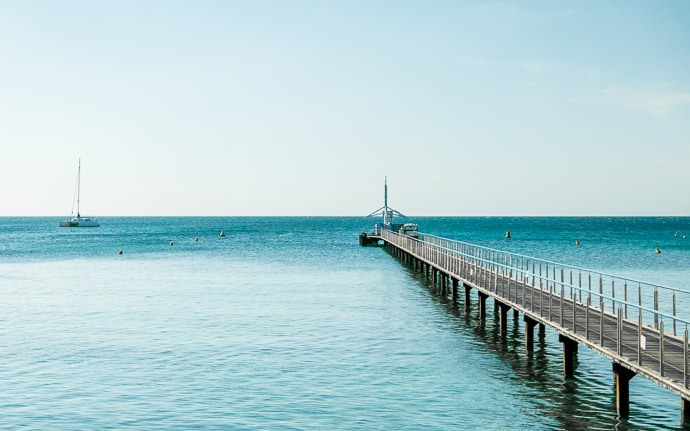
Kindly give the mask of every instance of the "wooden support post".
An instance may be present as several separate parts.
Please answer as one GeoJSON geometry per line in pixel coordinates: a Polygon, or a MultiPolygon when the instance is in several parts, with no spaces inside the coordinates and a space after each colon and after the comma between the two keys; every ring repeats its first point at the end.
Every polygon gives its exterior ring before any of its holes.
{"type": "Polygon", "coordinates": [[[434,283],[436,283],[438,279],[438,272],[436,268],[434,268],[436,267],[432,268],[433,275],[433,279],[434,283]]]}
{"type": "Polygon", "coordinates": [[[686,399],[681,397],[681,426],[687,426],[690,422],[690,401],[686,400],[686,399]]]}
{"type": "Polygon", "coordinates": [[[517,309],[513,308],[513,316],[514,320],[518,320],[519,318],[519,311],[517,309]]]}
{"type": "Polygon", "coordinates": [[[443,297],[447,297],[447,283],[448,277],[445,273],[441,273],[441,296],[443,297]]]}
{"type": "Polygon", "coordinates": [[[563,361],[564,369],[563,367],[564,377],[569,378],[573,377],[574,373],[574,357],[578,350],[578,346],[577,342],[573,340],[562,335],[559,335],[559,340],[563,345],[563,361]]]}
{"type": "Polygon", "coordinates": [[[616,363],[613,363],[613,371],[615,380],[616,400],[616,405],[619,418],[620,417],[627,417],[629,413],[629,380],[636,375],[634,372],[616,363]]]}
{"type": "Polygon", "coordinates": [[[471,287],[468,285],[464,285],[465,293],[465,307],[468,308],[470,307],[470,295],[471,287]]]}
{"type": "Polygon", "coordinates": [[[531,353],[534,349],[534,328],[538,322],[525,315],[524,314],[525,328],[525,335],[526,351],[531,353]]]}
{"type": "Polygon", "coordinates": [[[540,336],[546,335],[545,334],[545,325],[543,323],[539,323],[539,327],[538,328],[540,336]]]}
{"type": "Polygon", "coordinates": [[[486,300],[488,296],[482,292],[478,291],[479,307],[479,314],[482,319],[486,316],[486,300]]]}
{"type": "Polygon", "coordinates": [[[498,303],[500,324],[500,334],[505,335],[507,331],[507,317],[508,311],[511,307],[506,304],[502,303],[498,303]]]}
{"type": "Polygon", "coordinates": [[[452,299],[453,301],[457,301],[457,300],[458,280],[454,278],[451,278],[452,282],[452,299]]]}

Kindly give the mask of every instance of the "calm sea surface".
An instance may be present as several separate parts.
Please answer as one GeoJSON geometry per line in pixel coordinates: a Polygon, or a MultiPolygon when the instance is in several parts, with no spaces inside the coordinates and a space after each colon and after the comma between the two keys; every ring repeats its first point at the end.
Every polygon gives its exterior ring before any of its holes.
{"type": "MultiPolygon", "coordinates": [[[[617,421],[610,361],[581,348],[575,380],[562,380],[561,345],[551,330],[537,343],[533,357],[525,358],[522,321],[511,322],[509,338],[501,340],[493,312],[481,325],[474,306],[469,312],[442,299],[426,279],[405,267],[382,248],[360,248],[356,236],[374,222],[358,218],[101,218],[100,229],[58,228],[59,218],[0,218],[0,427],[4,429],[271,429],[422,430],[435,429],[673,429],[679,426],[680,398],[638,376],[631,381],[631,413],[628,421],[617,421]]],[[[690,290],[690,238],[690,218],[418,218],[421,231],[690,290]],[[505,230],[513,232],[510,240],[503,238],[505,230]]],[[[681,314],[690,317],[690,303],[681,303],[681,314]]]]}

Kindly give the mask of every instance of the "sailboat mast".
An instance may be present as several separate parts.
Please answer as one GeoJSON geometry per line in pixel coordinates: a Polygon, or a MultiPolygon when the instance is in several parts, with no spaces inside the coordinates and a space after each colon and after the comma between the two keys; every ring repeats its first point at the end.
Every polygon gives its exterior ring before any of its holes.
{"type": "Polygon", "coordinates": [[[78,182],[77,201],[77,218],[80,218],[80,171],[80,157],[78,160],[78,182]]]}

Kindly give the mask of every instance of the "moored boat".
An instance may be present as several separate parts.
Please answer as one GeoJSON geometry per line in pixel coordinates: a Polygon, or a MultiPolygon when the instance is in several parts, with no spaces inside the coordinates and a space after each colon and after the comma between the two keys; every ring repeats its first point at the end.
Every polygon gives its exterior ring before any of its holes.
{"type": "Polygon", "coordinates": [[[73,216],[74,212],[74,201],[72,208],[72,215],[69,220],[61,221],[59,224],[60,227],[99,227],[100,225],[97,220],[89,217],[82,217],[80,214],[80,158],[78,165],[77,186],[76,199],[77,209],[77,213],[76,217],[73,216]]]}

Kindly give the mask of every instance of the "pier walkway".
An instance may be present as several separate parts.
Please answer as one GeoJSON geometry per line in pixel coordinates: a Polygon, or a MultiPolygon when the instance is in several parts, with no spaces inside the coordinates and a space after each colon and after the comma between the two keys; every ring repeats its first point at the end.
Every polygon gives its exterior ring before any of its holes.
{"type": "Polygon", "coordinates": [[[629,379],[639,374],[681,396],[681,420],[686,424],[690,415],[690,391],[688,383],[688,321],[677,316],[677,301],[690,305],[690,292],[623,278],[612,275],[421,233],[416,238],[399,234],[389,230],[382,230],[380,237],[390,252],[440,283],[442,294],[457,300],[459,288],[464,289],[465,304],[469,305],[472,288],[477,291],[480,316],[485,317],[487,297],[493,298],[499,311],[501,332],[506,333],[508,310],[522,314],[525,322],[525,341],[527,353],[533,350],[535,326],[551,328],[557,332],[563,345],[564,377],[573,377],[575,356],[579,345],[589,348],[611,360],[616,386],[616,404],[619,415],[627,417],[629,410],[629,379]]]}

